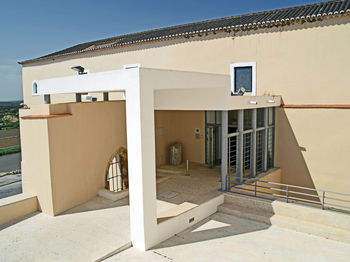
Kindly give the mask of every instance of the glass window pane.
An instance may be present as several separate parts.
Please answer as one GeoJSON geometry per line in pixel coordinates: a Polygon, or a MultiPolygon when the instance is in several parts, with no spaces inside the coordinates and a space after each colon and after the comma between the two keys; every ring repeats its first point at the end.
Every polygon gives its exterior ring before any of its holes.
{"type": "Polygon", "coordinates": [[[272,108],[268,108],[268,125],[274,125],[275,119],[275,112],[274,107],[270,107],[272,108]]]}
{"type": "Polygon", "coordinates": [[[252,67],[250,66],[248,67],[235,67],[234,70],[234,76],[235,92],[239,92],[237,91],[242,87],[244,87],[246,92],[252,92],[252,67]]]}
{"type": "Polygon", "coordinates": [[[221,115],[221,111],[216,111],[216,124],[221,124],[222,116],[221,115]]]}
{"type": "Polygon", "coordinates": [[[206,118],[207,124],[215,124],[215,111],[206,111],[206,118]]]}
{"type": "Polygon", "coordinates": [[[244,110],[244,130],[252,129],[252,110],[250,109],[246,109],[248,110],[244,110]]]}
{"type": "Polygon", "coordinates": [[[258,108],[257,111],[257,128],[262,127],[264,127],[264,108],[258,108]]]}
{"type": "Polygon", "coordinates": [[[229,111],[228,114],[228,131],[229,133],[233,133],[237,132],[238,126],[238,111],[236,110],[232,111],[229,111]]]}
{"type": "Polygon", "coordinates": [[[268,133],[267,151],[267,167],[269,168],[273,168],[274,166],[274,127],[272,127],[267,129],[268,133]]]}

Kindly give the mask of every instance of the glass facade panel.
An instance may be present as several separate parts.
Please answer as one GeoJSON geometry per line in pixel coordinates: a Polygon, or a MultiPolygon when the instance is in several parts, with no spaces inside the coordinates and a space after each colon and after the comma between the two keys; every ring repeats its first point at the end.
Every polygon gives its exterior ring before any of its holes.
{"type": "Polygon", "coordinates": [[[274,166],[274,127],[269,127],[267,131],[268,133],[267,150],[267,168],[273,168],[274,166]]]}
{"type": "Polygon", "coordinates": [[[269,108],[268,109],[268,124],[269,126],[274,125],[275,121],[275,108],[273,107],[269,108]]]}
{"type": "Polygon", "coordinates": [[[258,108],[257,111],[257,128],[264,127],[264,108],[258,108]]]}
{"type": "MultiPolygon", "coordinates": [[[[240,114],[239,110],[228,111],[228,117],[227,160],[229,175],[229,181],[238,182],[250,178],[255,177],[259,174],[265,172],[269,169],[274,167],[275,112],[275,108],[260,108],[256,110],[256,129],[253,129],[253,113],[255,109],[246,109],[242,111],[243,132],[238,132],[238,117],[240,114]],[[264,123],[265,119],[265,114],[267,114],[267,123],[264,123]]],[[[207,143],[212,141],[212,144],[206,144],[207,156],[207,160],[213,158],[213,166],[220,163],[221,157],[221,127],[221,112],[215,111],[206,111],[206,126],[209,131],[206,132],[207,138],[207,143]],[[208,153],[211,153],[210,158],[208,157],[208,153]]]]}
{"type": "Polygon", "coordinates": [[[236,110],[232,111],[229,111],[228,114],[228,133],[233,133],[237,132],[238,126],[238,111],[236,110]]]}
{"type": "Polygon", "coordinates": [[[252,67],[250,66],[246,67],[235,67],[234,70],[234,84],[235,92],[238,92],[241,87],[245,88],[245,91],[248,92],[252,92],[252,67]]]}
{"type": "Polygon", "coordinates": [[[222,119],[220,118],[222,118],[221,115],[221,111],[216,111],[216,124],[221,124],[222,119]]]}
{"type": "Polygon", "coordinates": [[[247,130],[252,129],[252,110],[250,109],[246,109],[248,110],[244,110],[244,130],[247,130]]]}
{"type": "Polygon", "coordinates": [[[210,161],[210,166],[213,166],[220,163],[221,159],[221,124],[221,111],[207,111],[205,112],[206,116],[206,162],[209,164],[210,161]]]}
{"type": "Polygon", "coordinates": [[[206,111],[206,120],[207,124],[215,124],[215,115],[216,117],[215,111],[206,111]]]}

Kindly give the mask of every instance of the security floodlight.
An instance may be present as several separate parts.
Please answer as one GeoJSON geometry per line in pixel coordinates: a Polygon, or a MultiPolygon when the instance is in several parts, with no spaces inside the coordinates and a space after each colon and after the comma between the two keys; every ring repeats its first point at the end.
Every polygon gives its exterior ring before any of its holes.
{"type": "Polygon", "coordinates": [[[73,69],[73,70],[78,72],[79,75],[83,74],[87,74],[87,72],[85,72],[85,68],[81,66],[75,66],[70,68],[73,69]]]}

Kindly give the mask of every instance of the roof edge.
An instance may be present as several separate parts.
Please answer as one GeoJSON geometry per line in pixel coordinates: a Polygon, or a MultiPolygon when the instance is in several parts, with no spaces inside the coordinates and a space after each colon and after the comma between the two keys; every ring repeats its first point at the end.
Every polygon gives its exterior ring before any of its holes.
{"type": "MultiPolygon", "coordinates": [[[[297,15],[284,19],[268,20],[268,19],[254,23],[244,23],[228,26],[209,28],[197,31],[186,30],[177,34],[170,34],[157,37],[141,39],[127,42],[125,43],[115,43],[108,46],[98,47],[89,49],[85,48],[69,52],[57,54],[53,53],[37,58],[20,61],[17,63],[23,65],[38,63],[43,61],[52,60],[69,56],[77,56],[82,54],[122,48],[128,46],[132,46],[154,42],[165,41],[181,38],[188,38],[203,34],[222,32],[241,31],[247,31],[265,28],[284,26],[290,26],[300,22],[302,23],[306,22],[310,23],[323,20],[323,18],[330,18],[350,15],[350,8],[348,3],[349,8],[321,13],[309,15],[297,15]]],[[[56,53],[82,45],[92,45],[99,42],[115,42],[120,39],[140,35],[147,33],[151,33],[163,30],[169,30],[194,25],[198,25],[236,18],[243,18],[249,16],[266,14],[283,11],[309,7],[315,7],[319,5],[331,3],[339,3],[350,2],[347,0],[334,0],[332,1],[320,2],[312,4],[284,8],[245,14],[241,15],[219,18],[190,23],[155,29],[149,30],[113,37],[83,43],[61,50],[56,53]]]]}

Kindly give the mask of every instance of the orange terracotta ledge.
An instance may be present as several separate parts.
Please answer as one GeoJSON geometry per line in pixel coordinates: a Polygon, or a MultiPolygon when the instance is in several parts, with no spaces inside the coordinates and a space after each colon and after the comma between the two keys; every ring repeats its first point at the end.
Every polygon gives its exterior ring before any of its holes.
{"type": "Polygon", "coordinates": [[[320,104],[318,105],[314,104],[310,104],[308,105],[281,105],[281,108],[288,108],[305,109],[350,109],[350,105],[348,104],[320,104]]]}
{"type": "Polygon", "coordinates": [[[23,119],[39,119],[56,118],[61,117],[72,116],[72,114],[66,113],[64,114],[58,114],[42,115],[29,115],[21,117],[23,119]]]}

